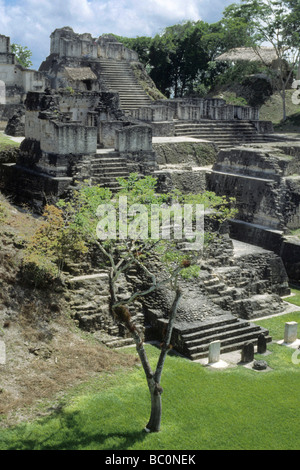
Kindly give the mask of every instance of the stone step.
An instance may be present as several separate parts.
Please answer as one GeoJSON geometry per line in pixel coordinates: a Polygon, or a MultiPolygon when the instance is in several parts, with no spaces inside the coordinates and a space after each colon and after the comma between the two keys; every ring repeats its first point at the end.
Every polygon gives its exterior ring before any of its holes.
{"type": "Polygon", "coordinates": [[[240,126],[238,127],[244,126],[248,126],[254,128],[254,126],[252,122],[245,120],[240,120],[236,119],[232,120],[222,120],[206,119],[202,119],[197,121],[193,120],[194,121],[188,120],[177,120],[175,123],[176,126],[185,126],[189,125],[202,126],[216,126],[214,125],[221,126],[240,126]]]}
{"type": "Polygon", "coordinates": [[[131,97],[126,97],[122,96],[122,92],[119,91],[121,90],[116,90],[116,91],[119,95],[119,100],[120,104],[124,105],[129,105],[133,106],[134,104],[135,108],[137,108],[150,105],[150,102],[146,101],[142,98],[143,99],[140,99],[134,94],[133,93],[131,97]]]}
{"type": "Polygon", "coordinates": [[[134,104],[136,108],[149,105],[150,103],[149,101],[143,98],[140,98],[133,93],[131,96],[124,96],[120,90],[115,90],[118,92],[119,96],[119,100],[124,104],[130,104],[134,103],[134,104]]]}
{"type": "Polygon", "coordinates": [[[121,190],[122,188],[116,180],[116,182],[110,181],[103,181],[103,179],[100,179],[96,177],[92,177],[91,179],[91,183],[95,185],[99,185],[101,187],[110,189],[113,193],[114,192],[121,190]]]}
{"type": "Polygon", "coordinates": [[[119,99],[120,107],[128,111],[151,103],[151,100],[147,94],[138,82],[130,65],[127,61],[119,61],[100,59],[100,67],[102,78],[107,89],[119,93],[119,99]]]}
{"type": "Polygon", "coordinates": [[[224,292],[219,294],[209,295],[210,300],[212,300],[214,304],[216,304],[220,307],[225,310],[228,310],[229,306],[231,306],[233,302],[233,299],[231,295],[223,295],[227,292],[225,290],[224,292]]]}
{"type": "Polygon", "coordinates": [[[108,296],[104,301],[104,298],[101,302],[92,304],[93,303],[80,303],[78,300],[78,303],[74,304],[71,306],[72,314],[73,318],[74,316],[79,317],[85,315],[90,315],[96,313],[102,313],[106,311],[107,310],[107,306],[109,303],[110,297],[108,296]]]}
{"type": "MultiPolygon", "coordinates": [[[[242,349],[246,341],[250,341],[244,338],[236,337],[236,342],[229,344],[223,344],[223,346],[221,342],[220,353],[222,354],[234,351],[238,351],[242,349]]],[[[199,352],[193,353],[190,355],[190,359],[194,361],[208,357],[209,345],[208,346],[207,350],[199,352]]],[[[254,338],[250,338],[251,342],[255,345],[257,344],[257,337],[252,337],[254,338]]],[[[266,338],[267,343],[268,343],[272,342],[272,338],[267,334],[266,335],[265,334],[266,338]]]]}
{"type": "Polygon", "coordinates": [[[105,177],[121,176],[128,175],[128,173],[127,168],[116,168],[94,167],[93,169],[92,167],[93,173],[93,174],[98,173],[98,172],[105,177]]]}
{"type": "MultiPolygon", "coordinates": [[[[197,322],[197,324],[193,325],[186,325],[183,329],[183,327],[180,328],[180,332],[181,336],[184,335],[190,334],[195,332],[204,331],[210,329],[214,324],[214,327],[219,327],[223,325],[229,325],[237,322],[238,320],[237,318],[232,315],[223,315],[220,317],[216,317],[212,319],[209,321],[197,322]]],[[[176,326],[175,329],[176,331],[176,326]]]]}
{"type": "Polygon", "coordinates": [[[71,305],[71,310],[76,310],[76,311],[80,310],[80,312],[88,312],[99,308],[100,307],[96,304],[92,302],[89,302],[85,304],[79,303],[71,305]]]}
{"type": "Polygon", "coordinates": [[[108,162],[106,163],[100,161],[92,164],[92,168],[93,170],[100,169],[104,171],[124,171],[126,168],[127,170],[126,164],[117,163],[113,164],[108,162]]]}
{"type": "Polygon", "coordinates": [[[93,172],[93,176],[102,177],[105,179],[114,179],[118,177],[124,177],[128,176],[128,172],[126,171],[118,171],[106,172],[102,169],[98,169],[93,172]]]}
{"type": "MultiPolygon", "coordinates": [[[[246,136],[242,134],[238,135],[240,136],[234,135],[230,135],[222,136],[210,134],[209,133],[205,134],[204,134],[189,133],[184,136],[195,138],[213,141],[216,142],[221,142],[226,143],[235,142],[233,143],[240,142],[265,142],[265,139],[263,137],[254,135],[248,135],[246,136]]],[[[180,137],[176,133],[175,137],[180,137]]],[[[183,134],[180,135],[183,136],[183,134]]]]}
{"type": "Polygon", "coordinates": [[[103,324],[103,317],[101,313],[93,313],[95,314],[87,315],[82,315],[77,317],[78,323],[79,321],[79,328],[80,328],[87,331],[99,330],[98,329],[102,328],[103,324]]]}
{"type": "Polygon", "coordinates": [[[97,177],[101,181],[104,183],[108,183],[110,182],[115,183],[117,177],[118,178],[126,178],[128,177],[128,173],[126,173],[120,174],[122,173],[115,174],[111,176],[107,176],[100,173],[94,172],[96,173],[92,176],[95,178],[97,177]]]}
{"type": "Polygon", "coordinates": [[[187,131],[180,132],[176,131],[174,135],[181,136],[179,135],[190,136],[210,136],[211,138],[228,139],[245,137],[249,137],[253,138],[254,137],[262,139],[264,139],[264,136],[260,134],[249,132],[246,133],[240,130],[236,131],[229,132],[229,131],[220,132],[211,130],[212,131],[203,131],[185,130],[187,131]]]}
{"type": "Polygon", "coordinates": [[[123,338],[117,337],[117,338],[110,340],[104,341],[104,343],[107,347],[115,349],[127,346],[134,345],[135,343],[133,339],[131,338],[123,338]]]}
{"type": "Polygon", "coordinates": [[[257,132],[255,128],[253,126],[249,125],[238,125],[230,124],[228,125],[224,124],[220,124],[216,123],[207,125],[192,124],[175,124],[175,130],[178,131],[193,130],[206,131],[217,130],[221,131],[230,130],[241,130],[248,131],[257,132]]]}
{"type": "Polygon", "coordinates": [[[178,136],[183,135],[195,138],[207,139],[215,143],[220,147],[229,147],[246,143],[251,143],[255,142],[259,143],[265,141],[264,136],[258,133],[254,126],[250,123],[246,121],[212,121],[206,120],[206,121],[195,123],[190,122],[186,123],[175,123],[175,135],[178,136]]]}
{"type": "MultiPolygon", "coordinates": [[[[220,338],[221,344],[221,352],[224,352],[224,349],[230,347],[230,350],[235,350],[243,346],[244,343],[248,341],[257,341],[258,336],[261,332],[259,328],[258,330],[246,331],[240,332],[238,331],[236,335],[229,335],[224,339],[220,338]]],[[[219,339],[218,335],[212,337],[211,341],[205,342],[199,345],[195,345],[188,349],[188,353],[190,357],[198,356],[198,358],[202,357],[206,357],[207,353],[209,350],[209,346],[212,341],[218,341],[219,339]]]]}
{"type": "Polygon", "coordinates": [[[187,342],[209,337],[215,332],[217,333],[221,333],[225,331],[230,331],[245,327],[245,326],[249,326],[249,322],[235,318],[234,317],[234,321],[230,322],[224,322],[220,324],[214,323],[210,323],[207,328],[203,329],[198,328],[197,330],[190,332],[182,334],[182,338],[187,342]]]}
{"type": "Polygon", "coordinates": [[[121,157],[113,157],[103,156],[99,153],[97,154],[96,154],[93,160],[96,162],[103,162],[104,164],[108,163],[113,164],[126,164],[126,159],[125,159],[121,157]]]}
{"type": "MultiPolygon", "coordinates": [[[[88,308],[86,308],[88,304],[83,304],[83,301],[85,297],[86,293],[86,289],[79,289],[72,292],[77,295],[76,296],[72,298],[72,300],[69,304],[72,310],[78,310],[78,309],[82,310],[82,308],[86,310],[88,310],[88,308]]],[[[94,299],[95,304],[91,306],[91,308],[95,308],[93,307],[99,308],[100,305],[104,303],[108,303],[110,299],[110,295],[107,291],[107,295],[96,295],[94,299]]]]}
{"type": "Polygon", "coordinates": [[[208,287],[214,285],[219,282],[219,278],[216,276],[215,276],[211,278],[203,281],[203,283],[205,287],[208,286],[208,287]]]}
{"type": "Polygon", "coordinates": [[[203,136],[210,135],[211,137],[224,138],[226,139],[235,137],[236,138],[240,138],[241,136],[246,137],[252,137],[263,138],[263,135],[250,131],[245,132],[240,130],[234,131],[223,131],[222,129],[222,132],[215,130],[196,130],[198,131],[192,130],[186,130],[180,132],[176,131],[175,134],[180,135],[192,135],[203,136]]]}
{"type": "Polygon", "coordinates": [[[221,352],[230,351],[241,349],[244,343],[250,340],[256,343],[259,335],[264,334],[269,342],[272,340],[267,330],[246,320],[236,317],[231,314],[223,315],[219,318],[215,317],[206,322],[199,322],[195,325],[178,328],[174,328],[174,344],[179,341],[181,352],[192,360],[203,358],[208,356],[209,346],[211,342],[219,340],[221,343],[221,352]]]}
{"type": "MultiPolygon", "coordinates": [[[[259,134],[253,132],[253,131],[249,130],[245,131],[239,130],[233,131],[235,130],[230,130],[226,131],[224,130],[220,131],[214,130],[201,130],[203,129],[195,130],[190,129],[179,132],[182,135],[188,135],[192,134],[197,135],[206,135],[213,132],[212,136],[213,135],[219,137],[217,138],[226,137],[231,137],[231,138],[237,135],[237,133],[241,134],[243,136],[247,137],[247,136],[251,137],[255,136],[260,137],[264,137],[259,134]]],[[[179,133],[177,130],[175,133],[179,133]]]]}
{"type": "Polygon", "coordinates": [[[119,77],[115,74],[113,75],[115,76],[108,79],[107,73],[105,78],[106,78],[109,83],[110,86],[113,86],[122,88],[129,93],[132,90],[142,91],[143,90],[141,86],[140,85],[136,83],[131,83],[133,82],[129,79],[125,79],[121,76],[119,77]]]}
{"type": "Polygon", "coordinates": [[[206,283],[205,288],[208,294],[215,293],[219,294],[219,295],[226,290],[226,287],[224,283],[217,280],[217,281],[208,285],[206,283]]]}
{"type": "Polygon", "coordinates": [[[240,324],[239,328],[231,329],[226,329],[224,326],[224,331],[217,331],[211,330],[211,335],[209,336],[202,337],[192,340],[186,341],[186,346],[191,353],[196,352],[201,348],[208,345],[213,341],[219,340],[224,343],[224,340],[232,342],[237,337],[248,335],[252,336],[253,333],[259,331],[261,327],[255,326],[257,325],[250,326],[246,324],[244,325],[240,324]]]}

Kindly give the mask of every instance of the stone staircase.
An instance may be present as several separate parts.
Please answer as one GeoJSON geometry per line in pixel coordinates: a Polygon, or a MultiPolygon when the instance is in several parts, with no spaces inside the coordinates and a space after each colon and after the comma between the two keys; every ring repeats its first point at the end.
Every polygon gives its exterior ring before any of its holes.
{"type": "Polygon", "coordinates": [[[172,339],[172,343],[177,350],[192,360],[196,360],[208,357],[209,347],[210,343],[219,340],[221,343],[221,354],[228,352],[240,350],[247,341],[251,341],[255,345],[260,334],[264,334],[268,343],[272,341],[267,330],[259,326],[242,319],[237,318],[231,315],[226,315],[204,322],[200,322],[196,324],[177,327],[174,328],[172,339]]]}
{"type": "MultiPolygon", "coordinates": [[[[258,133],[254,125],[248,121],[223,121],[203,120],[200,122],[192,122],[194,121],[186,122],[181,121],[175,124],[175,136],[183,136],[197,138],[211,141],[215,143],[218,147],[223,148],[231,147],[237,145],[252,143],[262,143],[269,140],[269,135],[258,133]]],[[[276,140],[275,137],[271,137],[272,141],[276,140]]]]}
{"type": "Polygon", "coordinates": [[[95,331],[103,329],[109,334],[118,334],[118,329],[110,316],[108,308],[110,300],[110,295],[108,287],[108,274],[104,270],[95,273],[84,275],[76,275],[69,278],[67,284],[70,297],[69,303],[71,310],[71,316],[78,324],[79,328],[89,331],[95,331]]]}
{"type": "MultiPolygon", "coordinates": [[[[115,348],[133,345],[134,341],[127,330],[121,323],[115,322],[110,312],[110,303],[109,278],[107,270],[103,269],[90,272],[87,274],[82,274],[82,269],[86,266],[82,263],[68,263],[68,270],[69,275],[67,282],[69,299],[68,300],[71,312],[71,317],[77,324],[80,329],[87,331],[93,334],[95,338],[108,347],[115,348]]],[[[132,319],[139,330],[143,333],[145,328],[144,323],[144,316],[138,305],[134,304],[131,308],[132,319]]],[[[121,284],[124,298],[128,297],[126,287],[122,281],[121,284]]],[[[119,297],[121,298],[122,292],[119,297]]]]}
{"type": "Polygon", "coordinates": [[[214,303],[224,310],[229,311],[242,318],[247,319],[269,315],[272,313],[278,313],[283,310],[282,301],[278,295],[269,291],[270,282],[266,279],[257,279],[254,272],[250,269],[243,269],[237,266],[222,268],[215,268],[207,277],[203,282],[204,289],[208,298],[214,303]]]}
{"type": "Polygon", "coordinates": [[[102,80],[108,91],[119,93],[120,107],[125,111],[130,112],[130,110],[151,104],[151,99],[140,85],[139,85],[129,62],[122,60],[116,61],[118,60],[100,58],[99,63],[100,61],[100,71],[102,80]]]}
{"type": "Polygon", "coordinates": [[[118,152],[110,151],[105,151],[101,153],[97,153],[91,162],[91,183],[94,184],[109,188],[112,192],[116,191],[120,188],[119,184],[115,178],[120,177],[128,178],[129,174],[127,167],[126,160],[120,156],[118,152]]]}

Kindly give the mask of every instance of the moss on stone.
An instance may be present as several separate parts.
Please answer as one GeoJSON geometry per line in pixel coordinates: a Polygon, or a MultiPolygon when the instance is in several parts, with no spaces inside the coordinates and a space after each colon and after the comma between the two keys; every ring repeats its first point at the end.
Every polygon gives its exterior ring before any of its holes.
{"type": "Polygon", "coordinates": [[[203,166],[212,165],[215,161],[217,153],[217,150],[214,144],[210,144],[191,142],[175,142],[173,143],[153,143],[153,149],[157,155],[158,164],[191,164],[199,166],[203,166]]]}
{"type": "Polygon", "coordinates": [[[148,74],[147,73],[141,63],[133,62],[135,63],[131,63],[131,66],[135,76],[138,82],[151,99],[155,101],[155,100],[166,99],[166,97],[156,88],[155,84],[148,74]]]}

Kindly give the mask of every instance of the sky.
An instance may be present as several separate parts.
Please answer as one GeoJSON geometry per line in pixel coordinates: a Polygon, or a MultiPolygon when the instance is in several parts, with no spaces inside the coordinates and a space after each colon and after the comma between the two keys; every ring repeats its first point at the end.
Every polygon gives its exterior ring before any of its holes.
{"type": "Polygon", "coordinates": [[[162,32],[164,28],[186,20],[196,21],[201,20],[212,23],[221,19],[223,10],[227,5],[237,2],[236,0],[21,0],[0,0],[0,34],[11,37],[11,43],[20,44],[29,48],[32,52],[33,69],[38,70],[41,63],[50,53],[50,34],[57,28],[70,25],[76,33],[90,33],[96,38],[105,33],[112,33],[126,37],[148,36],[152,37],[156,34],[162,32]]]}

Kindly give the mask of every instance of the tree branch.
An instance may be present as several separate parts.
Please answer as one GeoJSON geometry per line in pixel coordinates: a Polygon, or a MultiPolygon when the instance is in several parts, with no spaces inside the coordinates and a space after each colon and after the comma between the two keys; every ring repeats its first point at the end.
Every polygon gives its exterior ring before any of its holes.
{"type": "Polygon", "coordinates": [[[164,364],[170,344],[174,323],[176,316],[178,307],[182,294],[180,288],[177,287],[175,297],[170,311],[170,315],[166,334],[155,372],[154,377],[156,383],[159,384],[161,379],[161,376],[164,364]]]}

